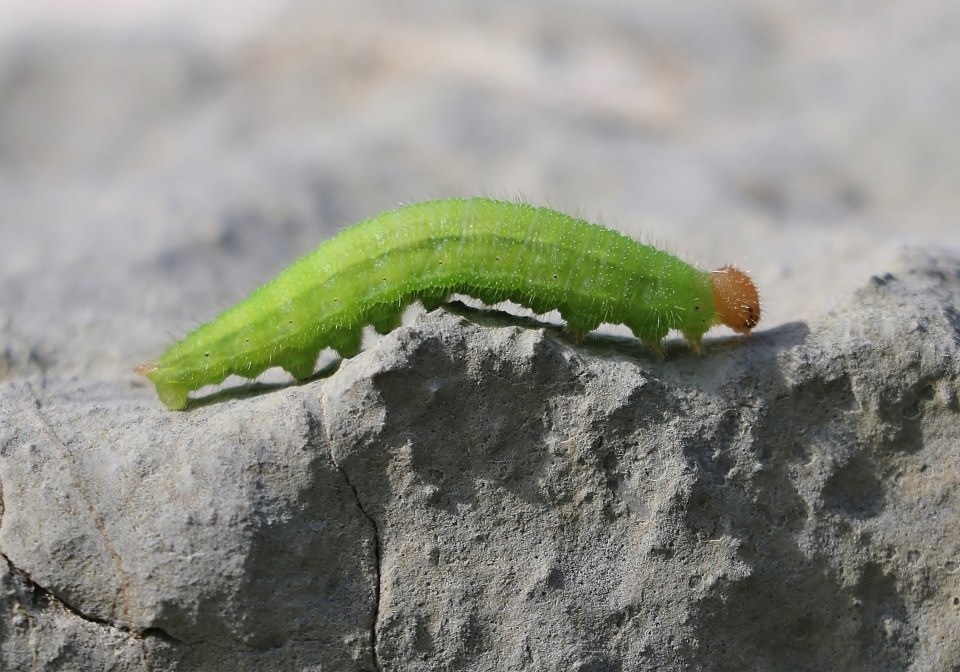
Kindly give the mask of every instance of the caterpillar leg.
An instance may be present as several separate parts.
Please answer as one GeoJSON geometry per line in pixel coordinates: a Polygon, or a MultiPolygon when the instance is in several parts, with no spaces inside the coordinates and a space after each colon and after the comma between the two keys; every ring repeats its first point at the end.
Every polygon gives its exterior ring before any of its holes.
{"type": "Polygon", "coordinates": [[[642,328],[628,324],[636,337],[640,340],[656,354],[659,359],[666,359],[666,352],[662,344],[663,339],[665,338],[669,330],[663,327],[651,328],[650,327],[642,328]]]}
{"type": "Polygon", "coordinates": [[[362,333],[362,327],[357,327],[352,329],[345,329],[337,332],[329,341],[329,346],[335,350],[342,358],[348,359],[358,355],[361,349],[362,333]]]}
{"type": "Polygon", "coordinates": [[[666,359],[666,352],[660,340],[655,340],[649,341],[644,339],[643,341],[646,346],[651,349],[658,358],[662,360],[666,359]]]}
{"type": "Polygon", "coordinates": [[[584,315],[580,312],[567,306],[560,306],[559,311],[566,324],[564,331],[576,344],[581,344],[584,340],[587,334],[600,326],[601,322],[599,319],[589,317],[584,315]]]}
{"type": "Polygon", "coordinates": [[[684,334],[684,336],[689,343],[693,351],[698,355],[703,355],[702,335],[694,335],[684,334]]]}
{"type": "Polygon", "coordinates": [[[315,354],[293,357],[286,362],[281,364],[281,368],[288,372],[295,380],[300,381],[307,379],[313,374],[316,366],[317,354],[315,354]]]}
{"type": "Polygon", "coordinates": [[[690,345],[692,350],[698,355],[702,355],[703,353],[702,339],[706,331],[706,326],[703,328],[696,328],[685,330],[681,332],[684,337],[690,345]]]}
{"type": "Polygon", "coordinates": [[[371,323],[377,334],[386,335],[400,326],[402,321],[403,309],[396,312],[376,317],[371,319],[371,323]]]}
{"type": "Polygon", "coordinates": [[[448,292],[443,294],[423,295],[419,297],[420,301],[428,313],[440,307],[443,303],[447,302],[449,296],[448,292]]]}
{"type": "Polygon", "coordinates": [[[564,332],[571,341],[577,345],[581,345],[583,343],[588,332],[579,329],[573,328],[568,324],[564,328],[564,332]]]}
{"type": "Polygon", "coordinates": [[[156,383],[156,388],[158,396],[163,404],[170,410],[182,410],[187,406],[189,389],[187,385],[176,383],[162,383],[156,383]]]}

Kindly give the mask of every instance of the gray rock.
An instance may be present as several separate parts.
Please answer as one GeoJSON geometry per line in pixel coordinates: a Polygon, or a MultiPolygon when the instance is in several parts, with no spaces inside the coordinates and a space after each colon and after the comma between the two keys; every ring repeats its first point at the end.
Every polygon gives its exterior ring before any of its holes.
{"type": "Polygon", "coordinates": [[[810,325],[795,322],[740,338],[715,338],[702,359],[677,345],[659,362],[633,340],[595,335],[578,348],[553,327],[472,309],[437,310],[390,334],[331,375],[300,386],[254,386],[217,393],[186,413],[165,412],[148,389],[35,374],[0,386],[0,480],[3,490],[0,638],[3,669],[182,669],[609,670],[682,669],[859,670],[950,669],[960,665],[958,378],[960,371],[960,259],[913,251],[892,274],[873,278],[836,310],[810,325]]]}
{"type": "MultiPolygon", "coordinates": [[[[86,626],[104,624],[95,657],[73,648],[61,654],[66,669],[91,669],[110,652],[131,654],[102,669],[161,669],[255,669],[259,665],[321,669],[321,664],[372,670],[369,631],[374,609],[377,565],[374,533],[342,471],[333,464],[320,427],[292,389],[234,404],[232,413],[219,404],[193,415],[159,413],[149,395],[120,393],[105,386],[35,378],[16,382],[3,388],[0,413],[11,422],[0,438],[0,476],[4,502],[0,547],[19,582],[42,592],[41,625],[63,612],[86,626]]],[[[3,609],[4,625],[19,612],[39,607],[23,600],[23,588],[10,592],[3,609]]],[[[36,628],[41,652],[57,647],[63,633],[46,625],[36,628]]],[[[6,649],[23,655],[14,638],[6,649]]],[[[52,661],[41,669],[59,669],[52,661]]]]}
{"type": "Polygon", "coordinates": [[[268,3],[86,3],[84,12],[64,12],[64,2],[0,4],[0,670],[495,669],[960,670],[960,545],[957,540],[958,255],[960,154],[956,120],[960,17],[955,0],[913,3],[831,2],[638,3],[631,0],[438,3],[433,0],[268,3]],[[296,387],[274,371],[255,384],[216,391],[185,414],[168,413],[131,369],[195,324],[216,314],[340,228],[403,201],[476,193],[525,198],[607,223],[711,267],[732,261],[750,269],[766,298],[763,328],[748,339],[714,338],[702,359],[676,344],[662,363],[630,339],[594,335],[581,347],[535,322],[466,310],[424,314],[339,369],[296,387]],[[899,258],[902,245],[945,247],[899,258]]]}

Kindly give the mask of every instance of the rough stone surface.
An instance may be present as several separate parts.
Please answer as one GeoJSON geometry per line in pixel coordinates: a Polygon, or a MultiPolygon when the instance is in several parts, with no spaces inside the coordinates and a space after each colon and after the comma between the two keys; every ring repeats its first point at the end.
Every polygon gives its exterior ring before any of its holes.
{"type": "Polygon", "coordinates": [[[254,669],[265,664],[314,669],[446,670],[451,669],[949,669],[960,663],[960,540],[955,523],[960,515],[960,261],[913,252],[897,272],[872,279],[844,305],[814,324],[788,324],[750,339],[715,342],[702,360],[676,347],[667,361],[655,361],[634,342],[600,335],[577,348],[557,331],[474,310],[435,311],[398,330],[330,376],[304,385],[224,394],[186,414],[161,411],[146,389],[120,390],[46,376],[31,376],[2,388],[0,412],[11,421],[0,438],[0,481],[3,485],[3,653],[9,665],[114,669],[254,669]]]}
{"type": "MultiPolygon", "coordinates": [[[[208,418],[154,413],[149,399],[137,400],[109,389],[38,377],[4,388],[0,413],[16,421],[0,435],[0,476],[4,500],[0,547],[13,572],[6,580],[12,586],[5,610],[12,617],[26,609],[20,628],[31,628],[30,610],[42,605],[39,634],[51,630],[47,622],[66,615],[71,625],[103,623],[110,639],[100,645],[124,644],[117,654],[130,654],[121,670],[176,663],[220,669],[245,669],[275,663],[308,669],[324,664],[371,668],[370,625],[375,606],[377,560],[371,521],[364,515],[343,472],[333,464],[320,427],[289,392],[260,397],[226,415],[211,409],[208,418]]],[[[61,658],[68,667],[89,667],[84,649],[60,651],[60,641],[40,636],[37,657],[43,667],[61,658]]]]}
{"type": "Polygon", "coordinates": [[[958,419],[960,263],[915,255],[901,273],[871,280],[843,309],[812,325],[791,324],[748,342],[730,341],[704,360],[682,354],[663,364],[601,340],[581,352],[549,332],[511,327],[494,328],[439,316],[416,324],[347,366],[323,386],[324,414],[335,459],[349,476],[380,534],[381,581],[377,628],[377,651],[389,669],[875,669],[948,669],[960,664],[957,516],[960,512],[960,423],[958,419]]]}
{"type": "Polygon", "coordinates": [[[561,0],[467,3],[373,0],[87,3],[82,13],[66,0],[0,3],[0,670],[654,670],[960,670],[960,406],[957,374],[960,337],[960,135],[956,131],[960,14],[955,0],[904,3],[756,0],[709,3],[561,0]],[[762,327],[746,340],[715,332],[702,359],[676,343],[662,362],[620,332],[593,335],[579,347],[542,322],[456,307],[414,317],[355,358],[296,387],[274,371],[253,385],[231,380],[185,413],[168,413],[131,369],[189,328],[237,300],[339,228],[404,201],[475,193],[524,197],[612,224],[710,267],[735,262],[752,270],[765,299],[762,327]]]}

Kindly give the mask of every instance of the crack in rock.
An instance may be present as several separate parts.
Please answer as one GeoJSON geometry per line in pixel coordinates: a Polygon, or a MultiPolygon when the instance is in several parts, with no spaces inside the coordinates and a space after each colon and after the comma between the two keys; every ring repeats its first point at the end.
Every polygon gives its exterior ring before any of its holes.
{"type": "Polygon", "coordinates": [[[29,573],[19,567],[4,553],[0,551],[0,556],[6,562],[11,573],[17,576],[27,584],[30,589],[40,594],[52,604],[58,605],[68,612],[89,623],[106,627],[129,636],[142,639],[155,637],[181,645],[187,644],[161,628],[152,626],[140,631],[133,630],[113,623],[109,620],[90,615],[68,602],[50,590],[39,584],[31,577],[29,573]]]}
{"type": "Polygon", "coordinates": [[[365,510],[356,488],[343,468],[334,462],[335,466],[343,475],[345,480],[352,491],[362,515],[369,521],[374,533],[375,583],[375,590],[373,611],[371,627],[371,640],[372,658],[375,670],[381,670],[377,649],[377,627],[379,615],[381,596],[381,545],[379,529],[373,517],[365,510]]]}

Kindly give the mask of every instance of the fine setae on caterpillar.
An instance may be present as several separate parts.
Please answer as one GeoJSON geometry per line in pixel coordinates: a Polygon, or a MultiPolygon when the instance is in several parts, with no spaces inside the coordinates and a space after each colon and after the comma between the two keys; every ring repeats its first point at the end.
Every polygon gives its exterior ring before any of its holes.
{"type": "Polygon", "coordinates": [[[170,346],[162,356],[135,369],[154,383],[161,402],[172,411],[186,408],[190,391],[221,382],[231,374],[254,378],[270,367],[280,366],[299,381],[312,376],[320,352],[329,346],[346,359],[359,353],[363,328],[369,323],[382,335],[398,327],[405,307],[418,299],[430,310],[454,294],[465,294],[492,305],[508,299],[540,313],[558,310],[575,340],[604,323],[625,324],[642,341],[662,356],[661,342],[670,330],[679,331],[699,354],[704,333],[720,323],[746,335],[761,319],[757,290],[747,274],[729,265],[712,272],[698,269],[669,254],[607,228],[547,208],[485,198],[454,198],[407,205],[361,222],[331,238],[242,301],[170,346]]]}

